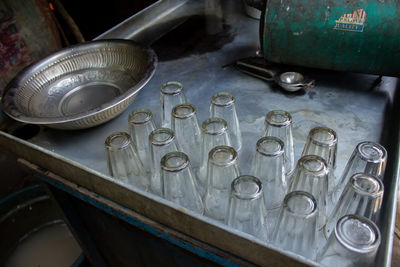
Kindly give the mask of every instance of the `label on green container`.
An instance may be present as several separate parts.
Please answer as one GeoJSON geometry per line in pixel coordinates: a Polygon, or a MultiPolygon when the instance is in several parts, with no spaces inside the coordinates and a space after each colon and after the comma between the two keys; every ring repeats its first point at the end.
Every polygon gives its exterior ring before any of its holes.
{"type": "Polygon", "coordinates": [[[366,13],[364,9],[357,9],[351,13],[345,14],[342,15],[339,19],[335,20],[335,24],[334,29],[337,30],[348,31],[359,32],[363,32],[364,26],[366,19],[366,13]]]}

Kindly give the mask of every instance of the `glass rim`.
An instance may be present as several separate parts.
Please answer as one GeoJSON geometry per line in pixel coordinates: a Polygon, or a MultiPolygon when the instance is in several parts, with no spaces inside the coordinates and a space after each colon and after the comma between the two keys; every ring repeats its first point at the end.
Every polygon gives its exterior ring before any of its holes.
{"type": "Polygon", "coordinates": [[[327,176],[328,172],[328,169],[326,161],[321,157],[316,155],[304,155],[299,159],[297,164],[297,168],[301,168],[301,171],[306,171],[304,172],[310,173],[316,176],[327,176]],[[311,170],[305,166],[305,163],[310,160],[313,160],[320,161],[322,164],[320,168],[316,170],[311,170]]]}
{"type": "Polygon", "coordinates": [[[129,115],[128,120],[129,124],[134,125],[139,125],[148,123],[151,119],[152,119],[153,115],[150,109],[141,108],[139,109],[133,110],[129,115]],[[135,121],[134,118],[135,115],[139,113],[143,113],[147,115],[147,117],[143,120],[139,121],[135,121]]]}
{"type": "Polygon", "coordinates": [[[379,143],[368,141],[363,141],[356,146],[356,151],[359,157],[363,160],[374,163],[381,163],[386,161],[387,157],[387,152],[385,148],[381,145],[379,143]],[[371,146],[381,152],[381,156],[379,158],[375,159],[371,159],[371,157],[368,157],[363,151],[363,147],[368,145],[371,146]]]}
{"type": "Polygon", "coordinates": [[[268,124],[277,127],[286,127],[292,124],[292,118],[289,112],[282,110],[273,110],[268,112],[265,118],[265,124],[268,124]],[[286,119],[285,121],[277,121],[272,118],[273,115],[283,115],[287,118],[286,119]]]}
{"type": "Polygon", "coordinates": [[[167,145],[174,141],[175,137],[175,135],[173,131],[171,129],[167,128],[159,128],[152,131],[149,136],[149,139],[152,145],[158,146],[162,146],[167,145]],[[159,133],[165,133],[169,135],[169,138],[165,140],[160,141],[154,140],[154,136],[157,134],[161,134],[159,133]]]}
{"type": "Polygon", "coordinates": [[[186,119],[194,116],[196,112],[196,108],[191,104],[185,103],[184,104],[180,104],[173,107],[172,111],[172,115],[174,118],[181,119],[186,119]],[[185,115],[181,115],[176,112],[177,110],[178,109],[183,107],[190,108],[192,111],[189,113],[185,115]]]}
{"type": "Polygon", "coordinates": [[[110,150],[121,150],[127,148],[132,142],[131,136],[128,133],[124,132],[114,132],[106,138],[105,143],[105,147],[110,150]],[[118,137],[123,137],[127,139],[122,143],[122,145],[118,147],[112,145],[113,140],[118,137]]]}
{"type": "Polygon", "coordinates": [[[162,94],[169,95],[176,95],[182,92],[183,90],[183,86],[180,82],[174,81],[170,81],[165,83],[161,86],[161,90],[162,94]],[[177,87],[176,90],[175,90],[171,92],[165,90],[168,86],[172,86],[170,85],[175,85],[177,87]]]}
{"type": "Polygon", "coordinates": [[[318,210],[318,205],[316,200],[313,195],[307,192],[303,191],[293,191],[286,194],[286,195],[282,203],[283,207],[283,210],[289,213],[290,213],[291,216],[295,216],[295,217],[308,219],[312,217],[317,216],[318,210]],[[291,198],[295,196],[299,196],[300,195],[306,197],[311,204],[311,208],[309,212],[303,214],[294,212],[293,210],[288,207],[288,202],[291,198]]]}
{"type": "Polygon", "coordinates": [[[375,250],[379,247],[381,240],[381,235],[379,229],[373,221],[365,217],[353,214],[349,214],[341,217],[337,222],[335,227],[334,234],[336,239],[342,246],[351,251],[361,254],[366,254],[371,252],[375,250]],[[357,244],[348,239],[344,233],[341,227],[350,219],[356,220],[364,224],[362,225],[367,225],[370,230],[373,231],[375,238],[372,243],[364,244],[357,244]]]}
{"type": "Polygon", "coordinates": [[[165,171],[172,172],[178,172],[188,167],[189,165],[189,158],[185,153],[177,151],[173,151],[175,152],[170,152],[164,155],[161,159],[161,169],[165,171]],[[167,163],[168,159],[172,158],[173,157],[179,157],[184,160],[183,161],[179,166],[168,166],[167,163]]]}
{"type": "Polygon", "coordinates": [[[308,135],[308,139],[313,143],[320,146],[329,146],[327,147],[336,146],[338,141],[338,140],[336,132],[332,129],[327,127],[321,126],[311,129],[308,135]],[[334,139],[328,142],[322,142],[313,138],[315,133],[319,131],[325,131],[332,135],[334,139]]]}
{"type": "Polygon", "coordinates": [[[382,196],[384,192],[384,186],[382,181],[375,176],[369,174],[363,173],[356,173],[350,177],[349,183],[351,186],[358,194],[376,198],[382,197],[382,196]],[[370,192],[365,190],[359,186],[357,184],[357,180],[361,178],[365,178],[369,180],[372,180],[371,183],[375,183],[376,187],[374,191],[370,192]]]}
{"type": "Polygon", "coordinates": [[[206,120],[202,123],[202,131],[204,134],[213,135],[221,135],[225,133],[227,133],[227,122],[223,119],[213,117],[215,118],[210,118],[206,120]],[[211,132],[207,129],[207,125],[211,124],[212,123],[217,123],[215,122],[220,123],[224,126],[221,129],[215,132],[211,132]]]}
{"type": "Polygon", "coordinates": [[[282,140],[276,137],[271,136],[267,136],[259,139],[256,144],[256,151],[261,154],[265,156],[279,156],[283,154],[284,152],[284,144],[282,140]],[[274,152],[267,152],[260,149],[261,144],[266,140],[270,141],[274,141],[279,144],[280,148],[280,149],[274,152]]]}
{"type": "Polygon", "coordinates": [[[260,198],[263,194],[263,188],[262,183],[257,177],[250,175],[240,175],[232,181],[231,186],[231,191],[233,196],[239,199],[244,200],[255,200],[260,198]],[[243,192],[239,192],[237,186],[240,183],[244,181],[249,181],[254,182],[257,186],[257,191],[251,194],[247,194],[243,192]]]}
{"type": "Polygon", "coordinates": [[[212,96],[211,103],[216,106],[229,106],[235,103],[235,97],[231,94],[227,92],[220,92],[212,96]],[[221,96],[226,96],[230,98],[230,100],[228,102],[224,103],[218,102],[217,99],[221,96]]]}
{"type": "Polygon", "coordinates": [[[237,161],[238,155],[236,151],[233,147],[227,146],[216,146],[209,151],[208,156],[208,162],[209,162],[214,165],[224,167],[230,166],[236,163],[237,161]],[[219,163],[221,162],[217,162],[214,158],[214,156],[217,152],[221,152],[219,151],[224,151],[230,153],[231,157],[230,159],[225,162],[219,163]]]}

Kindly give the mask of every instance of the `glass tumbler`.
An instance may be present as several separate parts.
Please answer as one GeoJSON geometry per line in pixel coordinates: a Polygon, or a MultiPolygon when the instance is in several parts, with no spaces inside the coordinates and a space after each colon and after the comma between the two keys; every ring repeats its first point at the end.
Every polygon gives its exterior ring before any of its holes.
{"type": "Polygon", "coordinates": [[[337,266],[354,267],[361,266],[366,267],[375,266],[375,257],[381,241],[380,231],[374,222],[364,217],[356,215],[345,215],[339,219],[332,234],[331,234],[327,243],[320,254],[317,260],[325,266],[337,266]]]}
{"type": "Polygon", "coordinates": [[[268,241],[268,226],[265,221],[266,217],[266,211],[264,206],[263,193],[263,187],[261,182],[257,177],[246,175],[241,175],[232,182],[227,216],[225,222],[228,225],[243,232],[250,234],[264,241],[268,241]]]}
{"type": "Polygon", "coordinates": [[[287,180],[292,173],[294,169],[294,148],[293,144],[292,123],[292,119],[291,115],[287,112],[282,110],[274,110],[267,113],[265,120],[265,127],[263,136],[274,136],[280,139],[284,142],[285,162],[285,168],[287,180]]]}
{"type": "Polygon", "coordinates": [[[132,185],[146,191],[149,189],[150,181],[149,176],[146,175],[145,171],[138,155],[135,147],[129,134],[124,132],[116,132],[107,137],[105,143],[105,147],[107,154],[108,166],[110,175],[121,181],[132,185]]]}
{"type": "Polygon", "coordinates": [[[257,141],[255,156],[253,158],[250,173],[252,175],[259,178],[263,185],[264,200],[268,215],[268,221],[269,229],[273,230],[281,208],[283,200],[287,192],[287,185],[285,176],[284,161],[284,145],[282,141],[275,137],[267,136],[269,137],[263,137],[257,141]]]}
{"type": "Polygon", "coordinates": [[[327,193],[328,187],[328,171],[325,160],[319,156],[311,155],[307,155],[300,158],[297,164],[291,183],[289,187],[289,192],[294,191],[304,191],[309,193],[313,195],[316,200],[318,204],[318,216],[317,223],[318,229],[322,228],[326,224],[327,208],[327,201],[328,197],[327,193]]]}
{"type": "Polygon", "coordinates": [[[204,211],[202,200],[196,188],[193,174],[190,167],[188,156],[181,152],[171,152],[163,156],[161,160],[163,191],[164,198],[202,215],[204,211]]]}
{"type": "Polygon", "coordinates": [[[136,145],[137,151],[140,158],[146,171],[146,172],[150,172],[150,152],[149,143],[148,139],[151,132],[156,129],[152,113],[149,109],[136,109],[129,114],[128,121],[130,129],[130,134],[136,145]]]}
{"type": "Polygon", "coordinates": [[[183,86],[180,82],[171,81],[162,85],[161,90],[161,123],[162,127],[167,128],[171,128],[171,112],[174,106],[181,104],[186,103],[186,97],[183,90],[183,86]]]}
{"type": "Polygon", "coordinates": [[[328,219],[327,223],[324,228],[325,232],[325,238],[329,237],[331,233],[334,229],[338,219],[347,214],[354,214],[366,217],[374,221],[376,221],[382,202],[384,191],[384,187],[381,180],[369,174],[358,173],[351,177],[337,204],[328,219]]]}
{"type": "Polygon", "coordinates": [[[233,95],[229,93],[225,92],[221,92],[216,94],[212,98],[210,108],[210,117],[215,117],[224,119],[227,123],[228,127],[228,133],[230,137],[231,145],[236,151],[240,151],[242,144],[242,139],[240,127],[235,105],[235,99],[233,95]]]}
{"type": "Polygon", "coordinates": [[[204,201],[205,215],[211,218],[224,222],[227,213],[229,201],[229,194],[232,181],[240,175],[237,159],[237,152],[232,147],[226,146],[218,146],[209,151],[209,156],[207,180],[207,186],[204,201]]]}
{"type": "Polygon", "coordinates": [[[317,203],[313,196],[307,192],[299,191],[294,191],[288,194],[287,194],[284,200],[282,210],[277,225],[273,234],[273,241],[276,246],[281,248],[284,250],[288,250],[311,259],[315,259],[316,253],[316,237],[317,203]]]}
{"type": "Polygon", "coordinates": [[[179,146],[189,157],[191,164],[192,168],[197,171],[200,166],[200,156],[199,150],[201,146],[201,134],[202,134],[197,117],[196,113],[196,109],[193,105],[189,104],[181,104],[174,107],[172,111],[172,129],[175,133],[179,146]]]}
{"type": "Polygon", "coordinates": [[[336,166],[337,145],[338,141],[337,135],[335,131],[329,128],[323,127],[318,127],[311,129],[308,135],[307,140],[302,153],[302,156],[309,155],[316,155],[322,157],[326,161],[327,167],[329,171],[328,178],[328,194],[332,194],[336,186],[336,180],[334,172],[335,172],[336,166]]]}
{"type": "Polygon", "coordinates": [[[199,186],[203,188],[202,191],[205,192],[206,185],[207,181],[207,168],[209,153],[213,148],[217,146],[222,145],[230,146],[231,144],[229,136],[227,130],[227,122],[220,118],[210,118],[202,123],[202,144],[200,153],[201,155],[201,159],[200,167],[198,173],[198,177],[200,181],[199,186]]]}
{"type": "Polygon", "coordinates": [[[164,155],[170,152],[173,152],[178,150],[176,145],[175,136],[174,132],[170,129],[166,128],[158,128],[151,132],[149,136],[149,140],[151,156],[151,191],[155,194],[160,195],[158,196],[163,196],[162,191],[163,186],[162,183],[160,171],[161,171],[161,164],[160,166],[161,159],[164,155]]]}
{"type": "Polygon", "coordinates": [[[337,201],[349,180],[352,175],[356,173],[363,173],[370,174],[382,180],[383,180],[384,172],[386,167],[387,157],[387,152],[385,148],[381,145],[373,142],[366,141],[358,144],[352,154],[348,162],[336,187],[335,191],[333,195],[333,200],[337,201]]]}

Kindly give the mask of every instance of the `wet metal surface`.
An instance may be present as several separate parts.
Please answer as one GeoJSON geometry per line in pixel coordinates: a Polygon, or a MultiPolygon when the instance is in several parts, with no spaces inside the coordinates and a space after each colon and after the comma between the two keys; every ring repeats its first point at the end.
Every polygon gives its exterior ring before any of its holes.
{"type": "MultiPolygon", "coordinates": [[[[255,150],[256,142],[262,134],[265,116],[270,110],[283,109],[291,113],[293,120],[293,130],[295,150],[295,161],[299,159],[309,130],[317,126],[324,126],[334,129],[338,135],[338,147],[336,175],[340,175],[355,146],[360,142],[366,140],[387,143],[381,137],[385,135],[382,131],[386,109],[392,100],[390,96],[396,85],[396,79],[384,77],[380,83],[376,82],[378,76],[326,71],[313,71],[306,76],[316,80],[316,86],[309,90],[303,90],[293,93],[284,92],[279,86],[243,74],[233,67],[221,68],[239,59],[254,56],[258,48],[258,21],[247,17],[244,13],[240,5],[231,5],[229,1],[226,6],[215,6],[222,29],[229,31],[220,35],[214,31],[215,27],[208,29],[209,34],[204,35],[223,39],[220,46],[206,42],[195,33],[188,33],[183,45],[194,45],[192,50],[176,50],[169,55],[166,51],[171,47],[174,32],[154,43],[154,49],[160,53],[161,59],[153,77],[140,92],[135,100],[120,116],[105,124],[91,129],[76,131],[64,131],[48,129],[41,130],[37,136],[30,139],[30,142],[63,158],[74,161],[101,173],[108,174],[104,142],[107,136],[116,131],[128,131],[128,114],[136,108],[150,108],[155,116],[156,124],[160,125],[160,89],[162,84],[168,81],[178,81],[182,83],[189,103],[196,106],[200,123],[209,117],[209,107],[212,95],[226,90],[235,96],[239,120],[243,138],[243,146],[239,156],[241,170],[244,175],[249,172],[251,159],[255,150]]],[[[215,18],[215,9],[213,16],[195,17],[195,19],[215,18]]],[[[211,12],[205,6],[204,13],[211,12]]],[[[185,21],[193,24],[193,18],[185,21]]],[[[182,22],[181,29],[186,27],[182,22]]],[[[192,25],[186,29],[191,29],[192,25]]]]}

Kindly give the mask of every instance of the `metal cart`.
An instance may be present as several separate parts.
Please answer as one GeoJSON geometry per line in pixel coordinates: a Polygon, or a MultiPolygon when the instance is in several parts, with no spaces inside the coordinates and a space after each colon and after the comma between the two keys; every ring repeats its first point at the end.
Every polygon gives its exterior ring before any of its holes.
{"type": "Polygon", "coordinates": [[[317,83],[313,89],[292,94],[286,93],[273,84],[243,74],[230,65],[235,60],[255,55],[258,48],[258,21],[245,15],[240,1],[182,1],[172,0],[158,2],[111,29],[97,38],[127,38],[151,45],[160,58],[155,75],[142,90],[132,105],[121,115],[108,123],[91,129],[78,131],[64,131],[42,128],[35,137],[25,140],[0,131],[0,146],[11,151],[20,157],[20,162],[34,171],[38,177],[48,184],[55,198],[62,208],[72,229],[93,266],[170,265],[267,265],[281,266],[296,265],[316,265],[317,263],[291,253],[280,250],[253,237],[185,209],[154,195],[127,187],[108,176],[104,140],[111,132],[128,130],[127,117],[132,110],[143,107],[151,109],[159,122],[160,99],[159,92],[161,84],[170,80],[177,80],[183,83],[188,101],[197,106],[199,119],[204,121],[208,116],[208,110],[211,96],[220,91],[228,91],[236,97],[238,113],[244,142],[239,155],[240,165],[243,173],[248,172],[255,145],[262,132],[264,117],[269,110],[282,109],[289,111],[293,115],[295,159],[299,157],[309,130],[317,125],[324,125],[336,130],[339,137],[338,159],[336,175],[340,175],[354,147],[361,141],[368,140],[382,143],[389,151],[389,160],[384,180],[385,194],[379,225],[382,233],[382,243],[378,253],[377,262],[378,266],[390,266],[396,205],[396,190],[398,185],[400,128],[397,116],[400,110],[396,78],[383,77],[382,81],[376,82],[378,76],[328,71],[314,70],[310,73],[317,83]]]}

